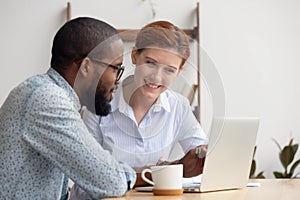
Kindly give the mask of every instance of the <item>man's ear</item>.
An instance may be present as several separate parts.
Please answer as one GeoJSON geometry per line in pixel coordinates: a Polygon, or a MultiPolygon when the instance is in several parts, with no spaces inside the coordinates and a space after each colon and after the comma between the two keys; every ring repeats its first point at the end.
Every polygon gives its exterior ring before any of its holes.
{"type": "Polygon", "coordinates": [[[134,64],[135,66],[136,62],[136,57],[138,52],[137,51],[136,47],[133,47],[131,54],[132,64],[134,64]]]}
{"type": "Polygon", "coordinates": [[[91,69],[91,66],[92,64],[90,59],[86,57],[86,58],[83,59],[79,68],[79,73],[81,73],[84,77],[87,76],[91,69]]]}

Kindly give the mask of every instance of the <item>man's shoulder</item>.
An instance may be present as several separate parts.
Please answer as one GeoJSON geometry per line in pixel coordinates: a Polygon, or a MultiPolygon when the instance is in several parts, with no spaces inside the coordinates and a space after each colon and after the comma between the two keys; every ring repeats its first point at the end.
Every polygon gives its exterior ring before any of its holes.
{"type": "Polygon", "coordinates": [[[70,96],[70,95],[67,90],[66,90],[62,87],[58,85],[46,74],[42,74],[40,75],[36,75],[29,78],[25,80],[25,81],[15,88],[15,92],[17,96],[23,95],[27,103],[34,104],[35,104],[36,107],[38,104],[58,104],[63,103],[64,99],[70,102],[71,101],[70,96]]]}
{"type": "Polygon", "coordinates": [[[49,96],[55,95],[59,95],[59,96],[67,93],[68,92],[58,85],[47,76],[47,74],[43,74],[41,75],[37,75],[32,77],[28,79],[23,82],[23,86],[27,88],[29,92],[30,90],[34,93],[40,95],[46,96],[51,95],[49,96]]]}

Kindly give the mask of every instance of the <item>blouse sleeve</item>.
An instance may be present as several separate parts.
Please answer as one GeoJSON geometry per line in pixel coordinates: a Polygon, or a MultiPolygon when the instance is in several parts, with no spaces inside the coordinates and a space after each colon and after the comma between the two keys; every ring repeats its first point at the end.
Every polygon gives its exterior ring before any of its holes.
{"type": "Polygon", "coordinates": [[[191,109],[191,108],[187,99],[180,99],[182,100],[178,102],[180,102],[183,109],[182,110],[182,122],[179,133],[179,142],[185,154],[186,153],[191,149],[196,147],[200,145],[207,144],[208,142],[206,135],[201,126],[197,120],[191,109]]]}

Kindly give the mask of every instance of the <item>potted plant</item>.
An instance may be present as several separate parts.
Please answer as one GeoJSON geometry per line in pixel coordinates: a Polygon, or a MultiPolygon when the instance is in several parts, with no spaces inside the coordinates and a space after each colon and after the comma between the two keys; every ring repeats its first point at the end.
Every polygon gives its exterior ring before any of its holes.
{"type": "Polygon", "coordinates": [[[300,163],[300,159],[299,159],[292,164],[293,161],[296,153],[298,149],[298,144],[293,144],[293,138],[290,139],[289,144],[285,146],[282,149],[281,147],[277,141],[273,138],[273,140],[278,147],[279,149],[279,155],[280,161],[284,169],[284,171],[282,172],[274,171],[273,173],[276,179],[277,178],[297,178],[297,177],[300,173],[300,172],[295,175],[294,174],[295,170],[300,163]],[[292,165],[291,166],[291,167],[288,166],[292,165]]]}
{"type": "Polygon", "coordinates": [[[266,177],[262,174],[265,172],[262,171],[260,172],[256,175],[255,176],[256,166],[256,162],[254,158],[256,152],[257,146],[255,146],[253,155],[252,160],[250,172],[249,178],[264,178],[266,177]]]}

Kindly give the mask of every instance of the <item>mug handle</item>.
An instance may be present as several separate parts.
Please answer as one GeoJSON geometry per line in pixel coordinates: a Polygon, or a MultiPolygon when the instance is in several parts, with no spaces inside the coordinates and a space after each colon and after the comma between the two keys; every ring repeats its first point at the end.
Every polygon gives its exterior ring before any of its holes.
{"type": "Polygon", "coordinates": [[[145,175],[147,173],[153,174],[151,173],[153,172],[149,169],[144,169],[141,174],[142,179],[146,182],[152,185],[154,185],[154,182],[148,179],[145,175]]]}

